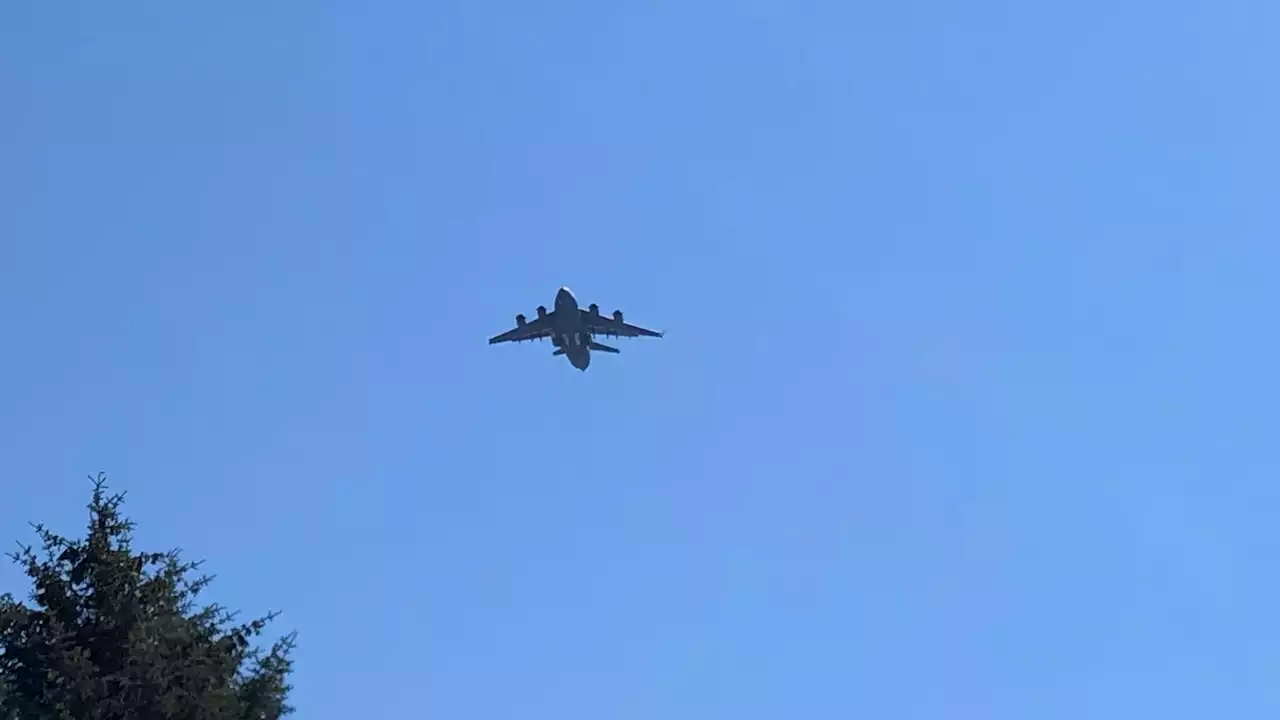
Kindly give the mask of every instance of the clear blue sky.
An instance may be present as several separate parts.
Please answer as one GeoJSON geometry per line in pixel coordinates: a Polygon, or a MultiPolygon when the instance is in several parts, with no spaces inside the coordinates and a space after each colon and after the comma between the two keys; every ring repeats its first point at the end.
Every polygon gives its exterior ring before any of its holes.
{"type": "MultiPolygon", "coordinates": [[[[295,698],[301,717],[641,719],[914,718],[1275,718],[1280,711],[1277,434],[1280,195],[1279,7],[1268,2],[758,2],[176,3],[6,3],[0,11],[0,451],[5,486],[0,536],[29,540],[28,520],[79,535],[93,472],[125,491],[148,550],[179,546],[219,576],[213,596],[248,613],[283,610],[279,628],[300,631],[295,698]],[[547,345],[485,345],[561,287],[667,334],[575,371],[547,345]]],[[[21,592],[23,579],[5,566],[0,585],[21,592]]]]}

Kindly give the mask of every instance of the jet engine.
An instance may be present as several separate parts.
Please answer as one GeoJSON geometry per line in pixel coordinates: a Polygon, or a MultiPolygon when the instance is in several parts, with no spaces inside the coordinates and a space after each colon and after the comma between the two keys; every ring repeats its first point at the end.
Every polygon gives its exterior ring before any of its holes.
{"type": "Polygon", "coordinates": [[[545,306],[538,306],[537,310],[538,318],[541,319],[545,318],[546,314],[547,314],[547,310],[545,306]]]}
{"type": "Polygon", "coordinates": [[[613,319],[619,323],[623,322],[623,314],[621,310],[615,310],[613,314],[613,319]]]}
{"type": "Polygon", "coordinates": [[[599,316],[599,308],[598,304],[593,303],[589,305],[589,310],[592,315],[599,316]]]}
{"type": "Polygon", "coordinates": [[[517,314],[515,318],[516,319],[516,323],[518,327],[523,327],[526,323],[526,317],[522,314],[517,314]]]}

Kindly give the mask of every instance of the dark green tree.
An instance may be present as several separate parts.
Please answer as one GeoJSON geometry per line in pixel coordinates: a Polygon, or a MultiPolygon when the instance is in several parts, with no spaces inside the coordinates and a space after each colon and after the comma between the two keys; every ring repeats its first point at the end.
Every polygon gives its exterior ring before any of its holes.
{"type": "Polygon", "coordinates": [[[266,652],[254,642],[275,615],[236,625],[234,615],[215,603],[197,607],[195,599],[213,578],[194,575],[201,563],[180,561],[179,552],[139,553],[131,549],[133,523],[120,514],[124,493],[109,495],[103,475],[94,479],[87,538],[72,541],[35,525],[43,552],[26,545],[11,556],[34,582],[30,605],[15,601],[11,594],[0,595],[0,720],[275,720],[292,713],[288,701],[293,633],[275,642],[266,652]]]}

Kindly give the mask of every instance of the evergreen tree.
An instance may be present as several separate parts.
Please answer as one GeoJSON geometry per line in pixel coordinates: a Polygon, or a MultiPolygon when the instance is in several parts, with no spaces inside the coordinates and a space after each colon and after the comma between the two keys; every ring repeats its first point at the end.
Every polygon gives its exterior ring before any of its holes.
{"type": "Polygon", "coordinates": [[[109,495],[103,475],[94,480],[87,539],[73,541],[35,525],[43,553],[26,546],[11,555],[34,583],[30,607],[7,594],[0,596],[0,720],[276,720],[293,712],[287,701],[294,634],[288,635],[264,651],[253,643],[274,616],[234,625],[234,615],[216,604],[196,608],[195,597],[212,581],[209,576],[191,577],[201,564],[180,561],[179,552],[137,553],[131,547],[133,523],[120,514],[124,494],[109,495]]]}

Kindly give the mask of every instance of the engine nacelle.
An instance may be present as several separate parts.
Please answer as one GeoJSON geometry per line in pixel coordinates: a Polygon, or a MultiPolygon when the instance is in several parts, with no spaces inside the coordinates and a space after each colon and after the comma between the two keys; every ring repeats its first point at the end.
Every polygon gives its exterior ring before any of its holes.
{"type": "Polygon", "coordinates": [[[522,314],[517,314],[515,318],[516,320],[517,327],[521,327],[525,326],[526,322],[526,317],[522,314]]]}
{"type": "Polygon", "coordinates": [[[615,310],[613,314],[613,319],[619,323],[623,322],[623,312],[620,310],[615,310]]]}
{"type": "Polygon", "coordinates": [[[592,315],[599,316],[599,308],[598,304],[593,303],[589,305],[589,310],[592,315]]]}
{"type": "Polygon", "coordinates": [[[547,312],[546,306],[538,306],[537,310],[538,318],[543,320],[546,316],[547,312]]]}

